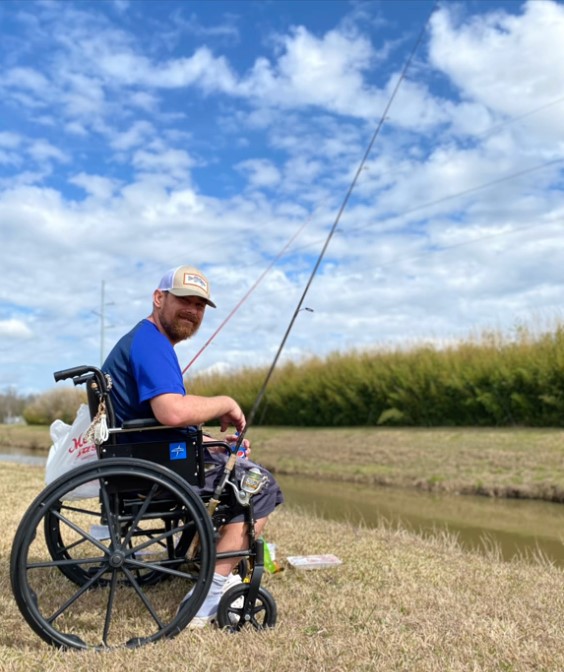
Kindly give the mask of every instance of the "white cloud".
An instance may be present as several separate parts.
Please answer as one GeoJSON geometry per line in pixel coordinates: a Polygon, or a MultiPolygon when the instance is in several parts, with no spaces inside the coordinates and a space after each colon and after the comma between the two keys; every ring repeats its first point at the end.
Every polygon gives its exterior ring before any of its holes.
{"type": "Polygon", "coordinates": [[[235,42],[239,42],[240,34],[238,29],[235,24],[233,14],[227,17],[223,17],[222,21],[209,25],[205,25],[193,11],[186,20],[180,10],[174,14],[174,22],[178,29],[179,35],[189,34],[197,36],[201,38],[227,38],[230,43],[235,42]]]}
{"type": "MultiPolygon", "coordinates": [[[[564,74],[560,65],[562,44],[564,40],[564,7],[559,3],[542,0],[528,2],[523,5],[523,13],[519,15],[506,13],[501,9],[495,12],[478,15],[468,20],[464,15],[458,16],[446,6],[432,17],[432,37],[429,51],[432,64],[445,73],[460,90],[463,97],[486,105],[489,109],[511,117],[528,112],[533,108],[548,103],[561,96],[564,89],[564,74]]],[[[554,119],[563,117],[559,110],[554,110],[554,119]]]]}
{"type": "Polygon", "coordinates": [[[21,156],[16,152],[11,152],[5,151],[0,148],[0,164],[16,166],[21,165],[21,156]]]}
{"type": "Polygon", "coordinates": [[[69,133],[73,135],[85,137],[89,134],[84,124],[77,121],[72,121],[64,124],[64,130],[69,133]]]}
{"type": "Polygon", "coordinates": [[[0,132],[0,147],[7,149],[14,149],[18,147],[21,143],[22,139],[20,135],[16,133],[10,132],[0,132]]]}
{"type": "Polygon", "coordinates": [[[154,128],[152,124],[146,121],[137,121],[132,124],[128,130],[120,133],[113,139],[112,139],[110,144],[117,150],[127,150],[144,143],[154,132],[154,128]]]}
{"type": "Polygon", "coordinates": [[[99,175],[90,175],[83,173],[81,173],[69,179],[69,182],[81,187],[90,195],[100,200],[108,200],[113,196],[118,187],[119,183],[115,180],[110,179],[99,175]]]}
{"type": "Polygon", "coordinates": [[[112,0],[112,3],[118,12],[122,13],[127,11],[130,7],[131,3],[130,4],[130,0],[112,0]]]}
{"type": "Polygon", "coordinates": [[[146,91],[132,91],[128,98],[129,103],[134,107],[150,113],[157,112],[159,105],[159,101],[158,96],[146,91]]]}
{"type": "MultiPolygon", "coordinates": [[[[72,118],[90,115],[107,115],[111,110],[107,97],[119,87],[134,89],[142,85],[157,90],[196,87],[207,93],[219,92],[251,101],[255,104],[291,107],[315,106],[356,117],[374,118],[385,102],[388,93],[366,85],[363,74],[381,58],[366,37],[350,30],[331,30],[321,37],[314,35],[303,26],[297,26],[290,34],[274,36],[273,44],[277,46],[277,53],[270,59],[260,56],[246,73],[237,73],[224,56],[216,54],[207,46],[198,46],[190,56],[158,60],[144,55],[126,33],[104,26],[94,32],[88,31],[73,12],[67,10],[68,21],[64,34],[58,26],[57,39],[73,66],[61,57],[51,87],[60,88],[66,116],[72,118]]],[[[158,100],[151,93],[133,90],[130,100],[124,97],[122,102],[154,110],[158,100]]],[[[26,75],[30,85],[47,89],[47,79],[40,74],[31,72],[26,75]]],[[[31,106],[32,98],[21,103],[31,106]]]]}
{"type": "Polygon", "coordinates": [[[35,69],[28,67],[14,67],[6,71],[0,79],[0,83],[8,88],[11,87],[18,89],[26,89],[34,93],[44,95],[49,87],[49,81],[43,74],[35,69]]]}
{"type": "Polygon", "coordinates": [[[363,37],[353,38],[331,30],[321,40],[310,33],[303,26],[295,29],[290,35],[279,38],[282,52],[275,64],[263,57],[256,61],[251,71],[240,84],[239,91],[268,104],[289,107],[308,105],[315,105],[343,114],[350,114],[354,116],[374,116],[375,106],[383,101],[378,93],[370,90],[363,82],[362,72],[368,68],[374,55],[369,41],[363,37]]]}
{"type": "Polygon", "coordinates": [[[140,149],[134,152],[132,159],[132,164],[139,172],[147,171],[153,173],[159,173],[164,176],[170,176],[176,179],[183,180],[189,179],[190,172],[190,168],[194,165],[194,161],[186,151],[181,149],[176,149],[160,146],[158,143],[146,149],[140,149]]]}
{"type": "Polygon", "coordinates": [[[232,93],[236,87],[235,77],[224,57],[215,57],[207,47],[199,47],[192,56],[156,62],[127,48],[116,51],[111,50],[109,44],[104,44],[102,54],[90,54],[95,61],[96,67],[107,82],[113,86],[122,85],[130,86],[143,85],[158,88],[181,88],[197,84],[206,90],[218,90],[232,93]]]}
{"type": "MultiPolygon", "coordinates": [[[[266,364],[274,354],[398,76],[407,51],[406,33],[375,21],[388,10],[385,2],[370,22],[371,2],[326,28],[307,15],[292,27],[277,16],[277,37],[266,30],[256,42],[246,40],[246,23],[257,19],[243,7],[236,34],[218,30],[230,21],[200,17],[182,24],[182,14],[160,12],[142,17],[132,2],[120,16],[109,3],[69,3],[37,6],[28,24],[29,53],[6,56],[1,83],[6,115],[0,138],[0,197],[3,333],[34,324],[10,361],[0,359],[0,384],[35,385],[24,371],[32,345],[34,361],[41,362],[43,387],[52,385],[51,370],[84,362],[98,363],[100,282],[106,283],[108,329],[106,347],[149,311],[151,291],[164,269],[187,261],[205,267],[212,281],[219,311],[210,311],[196,340],[178,347],[184,365],[305,221],[308,226],[200,361],[198,367],[266,364]],[[17,284],[23,258],[34,282],[17,284]],[[22,309],[34,317],[22,321],[22,309]],[[24,67],[19,84],[14,76],[24,67]]],[[[442,6],[433,20],[428,53],[421,47],[415,67],[404,80],[305,302],[316,312],[301,314],[288,344],[286,356],[425,338],[443,341],[482,326],[508,325],[539,310],[555,310],[562,292],[561,257],[562,187],[558,164],[501,182],[506,177],[563,155],[561,75],[563,8],[553,2],[532,2],[510,15],[501,2],[493,15],[479,4],[462,7],[479,13],[473,17],[460,13],[452,2],[442,6]]]]}
{"type": "Polygon", "coordinates": [[[70,159],[67,155],[47,140],[37,140],[30,143],[28,150],[29,154],[38,162],[43,162],[53,160],[65,163],[70,159]]]}
{"type": "Polygon", "coordinates": [[[271,188],[279,184],[281,177],[280,172],[276,166],[270,161],[265,159],[251,159],[238,164],[236,168],[247,175],[250,186],[260,188],[264,187],[271,188]]]}
{"type": "Polygon", "coordinates": [[[65,116],[72,119],[76,118],[84,120],[91,119],[97,116],[103,116],[109,110],[103,84],[99,79],[82,73],[70,72],[65,72],[60,74],[59,83],[61,94],[61,101],[64,107],[65,116]]]}
{"type": "Polygon", "coordinates": [[[26,339],[32,337],[32,331],[28,325],[23,321],[19,319],[11,318],[13,319],[0,320],[0,336],[4,338],[16,340],[22,338],[26,339]]]}

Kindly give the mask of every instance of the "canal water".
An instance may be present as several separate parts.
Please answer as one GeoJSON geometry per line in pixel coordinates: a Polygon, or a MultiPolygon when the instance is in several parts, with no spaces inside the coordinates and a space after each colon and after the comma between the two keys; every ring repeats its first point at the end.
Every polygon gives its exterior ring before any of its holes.
{"type": "MultiPolygon", "coordinates": [[[[447,532],[455,536],[464,548],[480,551],[497,552],[507,561],[517,556],[531,559],[542,557],[564,569],[564,505],[528,500],[512,500],[481,497],[434,494],[409,490],[317,480],[294,476],[277,476],[278,480],[285,494],[287,507],[300,509],[326,519],[342,520],[369,527],[385,524],[405,527],[423,535],[447,532]]],[[[0,454],[0,462],[5,461],[41,465],[45,463],[45,457],[14,450],[0,454]]]]}
{"type": "Polygon", "coordinates": [[[320,481],[298,477],[280,476],[278,480],[285,494],[288,505],[312,512],[323,518],[342,520],[373,527],[383,523],[404,527],[426,536],[446,531],[455,536],[464,548],[485,552],[495,550],[507,561],[517,556],[529,559],[543,557],[564,569],[564,505],[530,500],[513,500],[471,496],[442,495],[378,486],[363,486],[347,483],[320,481]]]}

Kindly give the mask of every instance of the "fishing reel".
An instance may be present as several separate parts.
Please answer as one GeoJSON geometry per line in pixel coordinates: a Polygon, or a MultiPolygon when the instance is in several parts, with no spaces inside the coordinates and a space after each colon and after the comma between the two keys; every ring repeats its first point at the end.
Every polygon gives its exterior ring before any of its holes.
{"type": "Polygon", "coordinates": [[[246,507],[249,506],[251,497],[259,493],[269,481],[268,476],[263,474],[258,467],[252,467],[242,475],[239,485],[230,479],[226,481],[232,489],[239,504],[246,507]]]}

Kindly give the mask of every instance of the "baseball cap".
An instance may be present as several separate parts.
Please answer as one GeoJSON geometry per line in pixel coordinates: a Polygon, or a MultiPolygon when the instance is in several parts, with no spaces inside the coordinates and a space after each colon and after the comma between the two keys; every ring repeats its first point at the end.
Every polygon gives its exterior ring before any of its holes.
{"type": "Polygon", "coordinates": [[[179,266],[168,271],[162,278],[159,284],[158,289],[162,291],[167,291],[176,296],[197,296],[203,298],[208,305],[215,308],[216,304],[210,299],[210,286],[208,281],[201,271],[192,266],[179,266]]]}

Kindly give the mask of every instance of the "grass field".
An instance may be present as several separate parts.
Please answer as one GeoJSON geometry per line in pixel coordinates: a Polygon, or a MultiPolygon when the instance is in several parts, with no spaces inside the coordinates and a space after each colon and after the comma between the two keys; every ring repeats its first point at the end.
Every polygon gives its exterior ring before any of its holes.
{"type": "Polygon", "coordinates": [[[295,429],[258,427],[252,430],[256,459],[280,473],[306,475],[311,477],[423,489],[463,494],[479,494],[491,496],[534,498],[555,501],[564,501],[564,431],[547,429],[379,429],[295,429]]]}
{"type": "MultiPolygon", "coordinates": [[[[253,446],[253,457],[275,472],[286,474],[298,474],[310,477],[466,494],[480,494],[490,496],[531,498],[564,502],[564,429],[416,429],[353,428],[349,429],[303,429],[254,427],[248,432],[253,446]]],[[[50,443],[48,428],[0,425],[0,445],[37,449],[37,454],[46,454],[50,443]]]]}
{"type": "Polygon", "coordinates": [[[46,452],[49,448],[51,441],[49,434],[49,428],[44,426],[13,425],[5,424],[0,424],[0,450],[3,448],[21,448],[38,451],[38,454],[42,452],[46,452]]]}
{"type": "Polygon", "coordinates": [[[342,523],[331,523],[282,509],[273,516],[266,535],[276,543],[282,564],[288,555],[331,552],[339,556],[344,564],[334,569],[305,572],[289,569],[266,578],[266,585],[276,597],[279,613],[277,627],[261,634],[253,631],[230,635],[212,629],[196,632],[183,631],[176,639],[133,650],[117,650],[104,653],[55,651],[42,642],[22,619],[12,597],[9,581],[9,557],[13,534],[28,504],[42,487],[43,469],[3,463],[0,472],[0,505],[3,533],[0,543],[0,671],[5,672],[115,672],[126,670],[194,671],[251,670],[258,672],[332,671],[503,672],[558,672],[564,669],[564,631],[561,625],[564,606],[564,573],[543,563],[500,562],[494,550],[487,556],[463,552],[454,541],[441,534],[430,540],[384,526],[369,530],[342,523]]]}

